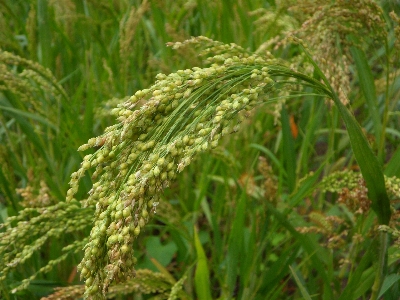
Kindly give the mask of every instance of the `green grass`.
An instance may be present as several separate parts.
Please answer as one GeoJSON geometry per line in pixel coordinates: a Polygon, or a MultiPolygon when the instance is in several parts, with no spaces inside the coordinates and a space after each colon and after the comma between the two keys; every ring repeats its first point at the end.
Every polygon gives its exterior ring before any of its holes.
{"type": "MultiPolygon", "coordinates": [[[[395,39],[395,24],[389,17],[389,11],[398,9],[384,2],[382,12],[387,32],[382,43],[381,28],[369,27],[361,38],[354,35],[337,36],[336,45],[341,50],[348,46],[343,40],[357,42],[347,50],[352,60],[349,70],[348,106],[342,104],[334,80],[325,74],[319,59],[321,55],[312,44],[306,49],[297,43],[267,48],[275,57],[291,63],[290,67],[269,67],[275,81],[276,92],[272,90],[243,118],[238,132],[224,136],[216,148],[197,155],[163,193],[153,216],[133,243],[138,271],[137,278],[110,287],[109,295],[116,299],[128,297],[170,299],[396,299],[400,297],[398,235],[399,230],[400,138],[400,112],[399,41],[395,39]],[[357,180],[361,173],[369,193],[357,180]]],[[[0,228],[0,299],[39,299],[52,293],[54,287],[70,287],[76,298],[82,297],[84,282],[75,271],[84,254],[83,248],[97,217],[94,204],[85,209],[65,202],[71,174],[78,170],[85,156],[99,149],[77,152],[78,147],[117,122],[111,111],[135,92],[152,86],[158,73],[170,74],[179,70],[207,66],[195,45],[174,50],[165,43],[188,40],[191,36],[205,36],[227,44],[236,43],[250,53],[257,51],[260,56],[268,55],[260,46],[276,37],[283,41],[284,33],[279,20],[289,20],[299,26],[312,16],[290,12],[271,1],[70,1],[4,1],[0,3],[0,27],[5,29],[0,38],[0,220],[5,226],[0,228]],[[249,13],[261,7],[276,14],[266,23],[249,13]],[[45,268],[51,260],[54,268],[45,268]],[[25,288],[13,293],[22,284],[25,288]]],[[[201,98],[214,83],[212,77],[175,109],[176,116],[168,118],[173,136],[180,134],[183,121],[196,126],[199,122],[185,105],[197,97],[201,98]]],[[[93,167],[82,179],[75,197],[79,200],[86,198],[92,184],[93,167]]],[[[238,65],[238,72],[228,77],[232,86],[245,79],[249,68],[262,68],[258,66],[238,65]]],[[[206,98],[210,107],[222,101],[211,95],[206,98]]],[[[337,64],[337,57],[323,57],[337,64]]],[[[66,288],[55,299],[67,294],[66,288]]]]}

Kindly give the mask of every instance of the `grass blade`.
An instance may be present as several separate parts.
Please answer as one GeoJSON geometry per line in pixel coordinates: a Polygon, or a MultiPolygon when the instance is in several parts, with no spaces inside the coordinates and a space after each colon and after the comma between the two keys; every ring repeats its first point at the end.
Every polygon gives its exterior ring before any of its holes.
{"type": "Polygon", "coordinates": [[[382,285],[378,298],[381,298],[395,283],[399,283],[400,281],[400,275],[398,274],[389,274],[385,279],[382,285]]]}
{"type": "Polygon", "coordinates": [[[20,115],[22,117],[27,119],[31,119],[39,122],[43,124],[56,131],[58,131],[58,128],[48,120],[40,116],[40,115],[27,112],[17,109],[0,105],[0,110],[8,111],[14,114],[20,115]]]}
{"type": "Polygon", "coordinates": [[[299,277],[296,272],[292,267],[293,266],[289,266],[289,267],[294,278],[298,287],[299,287],[301,293],[303,297],[303,299],[308,300],[312,300],[312,299],[302,281],[299,277]]]}
{"type": "Polygon", "coordinates": [[[246,194],[243,192],[239,200],[237,207],[237,212],[233,224],[231,232],[228,246],[227,261],[227,282],[230,296],[232,295],[234,290],[237,278],[238,266],[241,260],[240,258],[242,254],[243,248],[243,240],[245,224],[244,223],[246,207],[246,203],[247,199],[246,194]]]}
{"type": "Polygon", "coordinates": [[[210,300],[212,299],[211,295],[210,284],[209,278],[210,279],[208,266],[207,263],[207,259],[204,250],[202,246],[196,229],[194,231],[194,237],[195,245],[197,256],[197,264],[195,274],[195,286],[196,292],[198,299],[203,300],[210,300]]]}
{"type": "MultiPolygon", "coordinates": [[[[369,66],[367,58],[364,52],[360,49],[356,47],[352,47],[351,52],[356,65],[357,73],[359,80],[360,87],[364,95],[367,105],[368,110],[373,123],[374,131],[376,139],[379,145],[381,144],[382,124],[381,125],[380,115],[377,102],[375,84],[372,72],[369,66]]],[[[379,149],[379,157],[382,155],[381,150],[383,149],[379,149]]]]}
{"type": "Polygon", "coordinates": [[[385,170],[385,175],[388,176],[395,176],[400,177],[400,163],[399,165],[400,157],[400,148],[399,146],[392,156],[390,160],[387,164],[385,170]]]}

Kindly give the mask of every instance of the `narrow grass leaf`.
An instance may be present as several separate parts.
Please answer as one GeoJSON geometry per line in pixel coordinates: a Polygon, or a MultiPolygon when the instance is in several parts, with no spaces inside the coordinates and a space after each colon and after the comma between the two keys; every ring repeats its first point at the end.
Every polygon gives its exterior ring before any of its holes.
{"type": "Polygon", "coordinates": [[[350,49],[356,66],[360,86],[365,98],[371,119],[372,119],[376,140],[380,143],[382,128],[376,95],[376,92],[374,78],[366,56],[363,50],[356,47],[353,47],[350,49]]]}
{"type": "Polygon", "coordinates": [[[231,296],[233,292],[236,284],[238,266],[241,260],[240,258],[242,254],[243,246],[243,239],[245,232],[244,227],[245,229],[244,218],[245,220],[246,204],[247,198],[245,193],[243,192],[241,196],[237,205],[235,218],[234,219],[228,245],[227,262],[227,285],[231,296]]]}
{"type": "Polygon", "coordinates": [[[298,286],[303,297],[303,299],[308,300],[312,300],[312,299],[306,288],[303,283],[300,279],[296,272],[292,267],[293,266],[289,266],[289,267],[294,278],[296,282],[297,286],[298,286]]]}
{"type": "Polygon", "coordinates": [[[150,259],[151,261],[160,272],[161,273],[165,275],[168,280],[171,284],[175,284],[176,282],[175,278],[171,275],[171,274],[159,261],[152,257],[150,259]]]}
{"type": "Polygon", "coordinates": [[[387,164],[385,170],[385,175],[388,176],[395,176],[400,177],[400,146],[399,146],[392,156],[390,160],[387,164]]]}
{"type": "Polygon", "coordinates": [[[197,264],[195,274],[195,287],[197,296],[199,300],[212,300],[211,294],[210,285],[210,276],[208,267],[207,263],[207,259],[196,229],[194,229],[194,239],[197,256],[197,264]]]}
{"type": "Polygon", "coordinates": [[[256,248],[257,239],[256,238],[257,233],[256,222],[253,223],[251,228],[246,228],[246,234],[244,237],[244,250],[242,262],[240,266],[240,272],[242,281],[244,286],[248,286],[251,279],[254,271],[254,267],[256,248]]]}
{"type": "Polygon", "coordinates": [[[357,288],[354,292],[353,296],[355,299],[359,299],[361,297],[366,294],[373,284],[374,283],[375,275],[375,270],[372,268],[365,270],[361,277],[359,286],[357,288]]]}
{"type": "Polygon", "coordinates": [[[396,283],[400,283],[400,275],[398,274],[389,274],[385,279],[382,285],[378,298],[380,298],[396,283]]]}
{"type": "Polygon", "coordinates": [[[29,119],[37,121],[43,124],[56,131],[58,131],[58,128],[48,120],[40,116],[40,115],[27,112],[17,109],[10,107],[0,106],[0,110],[8,111],[14,114],[20,115],[22,117],[26,117],[24,118],[29,119]]]}
{"type": "Polygon", "coordinates": [[[377,214],[380,224],[388,224],[390,219],[391,212],[389,199],[386,190],[384,178],[381,166],[377,158],[374,154],[368,142],[359,125],[352,114],[349,111],[340,101],[337,101],[342,117],[345,121],[353,151],[360,168],[362,174],[365,180],[368,190],[369,197],[372,202],[372,208],[377,214]]]}

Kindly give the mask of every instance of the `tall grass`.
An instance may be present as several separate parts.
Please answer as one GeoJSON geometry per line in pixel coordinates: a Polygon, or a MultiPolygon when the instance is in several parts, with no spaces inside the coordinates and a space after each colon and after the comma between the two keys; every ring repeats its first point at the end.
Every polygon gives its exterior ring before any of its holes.
{"type": "Polygon", "coordinates": [[[254,1],[52,1],[0,2],[0,52],[0,223],[0,297],[6,299],[35,299],[102,298],[102,292],[115,299],[130,295],[136,297],[170,299],[378,299],[397,299],[400,295],[398,258],[400,162],[399,129],[399,31],[396,6],[389,2],[379,5],[373,1],[301,1],[294,3],[254,1]],[[116,201],[130,191],[127,187],[145,190],[130,209],[116,201]]]}

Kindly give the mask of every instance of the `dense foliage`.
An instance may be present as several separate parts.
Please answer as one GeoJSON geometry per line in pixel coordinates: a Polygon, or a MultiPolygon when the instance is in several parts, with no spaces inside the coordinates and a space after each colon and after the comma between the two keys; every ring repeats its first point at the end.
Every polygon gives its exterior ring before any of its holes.
{"type": "Polygon", "coordinates": [[[5,299],[88,299],[119,298],[128,295],[151,299],[398,299],[400,295],[400,201],[400,77],[398,73],[400,48],[399,6],[389,1],[358,0],[278,1],[120,1],[38,0],[0,3],[0,70],[0,296],[5,299]]]}

